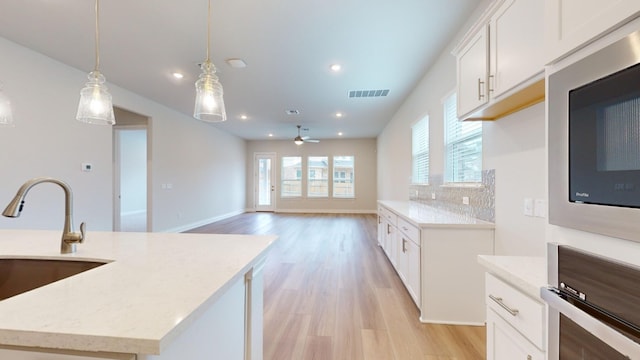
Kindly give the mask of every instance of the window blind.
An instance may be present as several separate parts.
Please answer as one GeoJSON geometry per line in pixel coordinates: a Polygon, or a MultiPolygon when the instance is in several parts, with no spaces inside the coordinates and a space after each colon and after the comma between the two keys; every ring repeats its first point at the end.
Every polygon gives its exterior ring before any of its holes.
{"type": "Polygon", "coordinates": [[[482,122],[462,122],[458,120],[456,110],[456,94],[454,93],[446,98],[444,102],[445,148],[445,181],[457,183],[470,182],[481,182],[482,158],[482,122]]]}
{"type": "Polygon", "coordinates": [[[412,183],[417,184],[427,184],[429,179],[429,119],[428,116],[420,120],[412,126],[412,183]]]}

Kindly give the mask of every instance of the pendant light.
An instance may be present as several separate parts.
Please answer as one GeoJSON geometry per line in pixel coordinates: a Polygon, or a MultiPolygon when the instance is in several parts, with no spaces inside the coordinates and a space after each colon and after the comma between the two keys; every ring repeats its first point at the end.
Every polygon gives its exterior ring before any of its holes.
{"type": "Polygon", "coordinates": [[[202,72],[195,84],[196,90],[196,97],[193,117],[197,119],[208,122],[219,122],[226,121],[226,112],[223,99],[223,89],[216,74],[216,68],[210,59],[211,9],[211,0],[208,0],[207,36],[206,59],[201,65],[202,72]]]}
{"type": "Polygon", "coordinates": [[[0,83],[0,126],[13,126],[13,119],[10,101],[7,96],[3,93],[2,88],[2,83],[0,83]]]}
{"type": "Polygon", "coordinates": [[[112,97],[105,84],[106,80],[99,70],[99,0],[95,0],[95,69],[88,74],[88,81],[80,93],[80,100],[76,117],[77,120],[90,124],[109,125],[115,124],[115,121],[112,102],[112,97]]]}

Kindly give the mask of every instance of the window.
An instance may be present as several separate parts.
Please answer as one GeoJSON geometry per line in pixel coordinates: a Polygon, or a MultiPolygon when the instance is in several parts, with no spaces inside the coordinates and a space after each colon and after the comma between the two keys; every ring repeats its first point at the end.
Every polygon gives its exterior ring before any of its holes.
{"type": "Polygon", "coordinates": [[[454,183],[475,182],[481,182],[482,158],[482,126],[481,122],[464,122],[458,121],[456,113],[456,94],[454,93],[444,100],[445,151],[445,181],[454,183]]]}
{"type": "Polygon", "coordinates": [[[310,156],[308,159],[308,184],[307,197],[328,197],[329,193],[328,188],[328,157],[324,156],[310,156]]]}
{"type": "Polygon", "coordinates": [[[285,198],[290,197],[302,197],[302,158],[298,156],[293,157],[282,157],[281,190],[281,197],[285,198]]]}
{"type": "Polygon", "coordinates": [[[417,184],[427,184],[429,179],[429,119],[428,116],[420,120],[412,126],[412,183],[417,184]]]}
{"type": "Polygon", "coordinates": [[[333,182],[333,197],[338,198],[355,198],[354,181],[354,156],[333,156],[333,171],[334,175],[333,182]]]}

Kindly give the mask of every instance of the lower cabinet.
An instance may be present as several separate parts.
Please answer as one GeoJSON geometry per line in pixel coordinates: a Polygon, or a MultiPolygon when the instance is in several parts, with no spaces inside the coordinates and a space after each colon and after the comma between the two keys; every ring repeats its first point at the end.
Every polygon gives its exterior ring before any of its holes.
{"type": "Polygon", "coordinates": [[[546,310],[544,305],[540,300],[529,297],[505,281],[487,272],[486,277],[487,345],[487,360],[512,360],[516,359],[529,360],[544,360],[546,344],[545,339],[546,310]]]}
{"type": "Polygon", "coordinates": [[[484,271],[476,260],[478,255],[493,255],[494,247],[494,228],[462,224],[429,224],[417,223],[402,215],[382,206],[379,221],[379,239],[384,238],[381,245],[405,286],[409,294],[420,310],[420,321],[426,323],[481,325],[485,324],[484,290],[483,281],[484,271]]]}
{"type": "Polygon", "coordinates": [[[545,360],[545,353],[537,348],[532,344],[520,333],[492,310],[488,308],[487,313],[487,360],[545,360]]]}

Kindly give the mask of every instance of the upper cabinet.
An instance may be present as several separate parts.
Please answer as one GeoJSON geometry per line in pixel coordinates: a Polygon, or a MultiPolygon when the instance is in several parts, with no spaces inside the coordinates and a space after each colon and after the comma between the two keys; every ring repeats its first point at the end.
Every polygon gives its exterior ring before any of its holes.
{"type": "Polygon", "coordinates": [[[538,0],[495,0],[452,52],[456,56],[457,66],[458,116],[461,120],[494,120],[544,100],[544,40],[543,36],[544,18],[544,4],[538,0]]]}
{"type": "Polygon", "coordinates": [[[545,32],[545,63],[552,63],[596,39],[601,35],[634,18],[640,13],[640,0],[611,0],[607,1],[597,0],[545,0],[545,17],[546,21],[545,32]]]}

